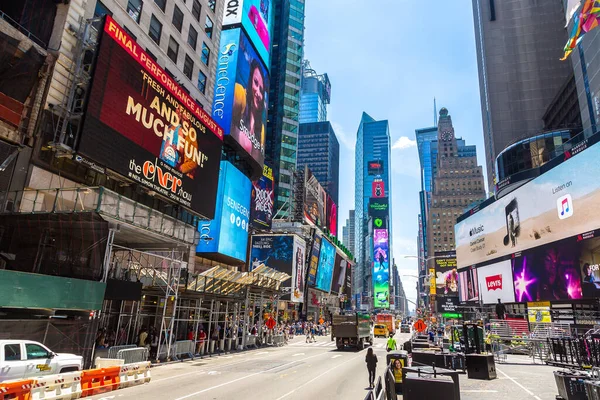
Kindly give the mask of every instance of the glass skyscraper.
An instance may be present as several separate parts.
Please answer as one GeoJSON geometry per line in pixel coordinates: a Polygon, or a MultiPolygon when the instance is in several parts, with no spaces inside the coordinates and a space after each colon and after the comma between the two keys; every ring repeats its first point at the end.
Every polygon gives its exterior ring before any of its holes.
{"type": "MultiPolygon", "coordinates": [[[[357,135],[355,158],[355,257],[357,261],[354,286],[357,293],[364,292],[371,293],[371,266],[368,261],[372,258],[372,242],[369,238],[368,221],[368,208],[369,200],[372,195],[372,186],[374,179],[379,178],[383,180],[385,188],[385,194],[389,199],[389,203],[392,204],[392,198],[390,181],[391,143],[388,120],[377,121],[367,114],[363,112],[357,135]],[[381,175],[377,177],[368,175],[368,162],[380,159],[383,163],[383,170],[381,175]]],[[[389,211],[389,248],[392,249],[392,211],[390,206],[389,211]]]]}
{"type": "Polygon", "coordinates": [[[310,65],[309,61],[305,60],[303,64],[303,73],[300,106],[300,123],[323,122],[327,120],[327,105],[330,104],[331,90],[331,84],[327,74],[323,74],[319,75],[310,65]]]}

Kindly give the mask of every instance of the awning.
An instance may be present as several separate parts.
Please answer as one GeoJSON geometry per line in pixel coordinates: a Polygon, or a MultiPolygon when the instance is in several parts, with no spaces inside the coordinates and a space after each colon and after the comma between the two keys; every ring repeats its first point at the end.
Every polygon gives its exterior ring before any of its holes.
{"type": "Polygon", "coordinates": [[[264,265],[262,265],[250,272],[240,272],[236,268],[220,266],[214,267],[200,274],[188,283],[187,290],[224,295],[235,294],[248,287],[278,291],[282,283],[291,278],[288,274],[277,271],[264,265]]]}

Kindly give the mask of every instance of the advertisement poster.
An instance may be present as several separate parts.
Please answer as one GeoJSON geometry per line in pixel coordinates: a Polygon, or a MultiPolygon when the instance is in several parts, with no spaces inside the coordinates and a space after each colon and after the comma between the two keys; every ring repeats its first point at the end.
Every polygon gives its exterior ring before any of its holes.
{"type": "Polygon", "coordinates": [[[368,212],[369,216],[374,217],[387,217],[389,214],[389,202],[387,196],[382,198],[369,198],[369,207],[368,212]]]}
{"type": "Polygon", "coordinates": [[[319,259],[321,243],[322,237],[315,231],[312,246],[311,253],[308,265],[308,272],[307,281],[308,285],[314,287],[316,283],[316,277],[319,259]]]}
{"type": "Polygon", "coordinates": [[[265,65],[270,66],[271,35],[273,20],[273,7],[272,0],[234,0],[232,1],[226,1],[225,4],[222,24],[224,28],[231,25],[242,25],[256,48],[265,65]]]}
{"type": "Polygon", "coordinates": [[[304,210],[304,219],[310,224],[320,227],[325,227],[325,220],[326,212],[325,214],[326,202],[326,193],[316,178],[307,166],[305,169],[305,187],[304,210]]]}
{"type": "Polygon", "coordinates": [[[458,296],[458,276],[456,264],[456,256],[455,252],[435,252],[434,261],[435,269],[436,295],[458,296]]]}
{"type": "Polygon", "coordinates": [[[485,304],[496,304],[499,298],[502,303],[515,303],[513,279],[510,259],[497,263],[482,267],[477,270],[481,301],[485,304]]]}
{"type": "Polygon", "coordinates": [[[532,323],[552,323],[550,308],[550,302],[527,302],[528,321],[532,323]]]}
{"type": "Polygon", "coordinates": [[[251,182],[244,174],[227,161],[221,161],[221,176],[219,180],[215,218],[211,221],[201,221],[198,226],[200,238],[197,248],[197,253],[218,253],[241,261],[246,260],[246,253],[248,238],[249,217],[251,182]]]}
{"type": "Polygon", "coordinates": [[[323,238],[321,241],[321,245],[315,288],[329,293],[331,290],[332,281],[336,252],[335,247],[327,240],[323,238]]]}
{"type": "Polygon", "coordinates": [[[371,197],[376,198],[381,198],[385,197],[385,185],[383,180],[379,179],[380,180],[374,180],[372,184],[372,193],[371,197]]]}
{"type": "Polygon", "coordinates": [[[346,277],[347,267],[348,263],[344,256],[339,253],[336,253],[334,273],[333,275],[332,290],[331,288],[332,293],[339,294],[344,294],[344,285],[346,277]]]}
{"type": "Polygon", "coordinates": [[[223,127],[225,135],[233,139],[234,145],[241,148],[254,163],[262,168],[264,163],[269,83],[269,75],[264,65],[258,57],[244,33],[239,28],[222,31],[220,43],[219,61],[217,67],[217,79],[215,84],[212,115],[219,125],[223,127]]]}
{"type": "Polygon", "coordinates": [[[326,195],[327,199],[327,218],[326,216],[327,224],[327,228],[332,235],[337,237],[337,227],[338,223],[337,216],[337,205],[334,203],[332,198],[328,195],[326,195]]]}
{"type": "Polygon", "coordinates": [[[371,176],[375,176],[382,175],[383,173],[383,161],[381,160],[374,160],[368,162],[368,175],[371,176]]]}
{"type": "Polygon", "coordinates": [[[458,264],[459,268],[477,264],[546,244],[600,228],[600,214],[596,210],[600,200],[600,162],[600,144],[595,144],[573,157],[463,220],[455,226],[458,264]]]}
{"type": "Polygon", "coordinates": [[[461,302],[479,302],[479,293],[478,284],[477,269],[473,268],[469,268],[459,272],[459,298],[461,302]]]}
{"type": "Polygon", "coordinates": [[[255,182],[254,181],[251,194],[251,225],[255,228],[269,230],[272,225],[272,218],[274,214],[274,181],[272,168],[265,164],[263,168],[263,174],[261,178],[255,182]]]}
{"type": "Polygon", "coordinates": [[[217,123],[159,66],[138,45],[110,16],[106,16],[106,21],[98,50],[91,90],[77,152],[141,185],[157,194],[207,218],[214,218],[223,132],[217,123]]]}
{"type": "Polygon", "coordinates": [[[304,293],[306,277],[306,242],[302,239],[294,235],[294,259],[292,281],[292,289],[291,302],[304,303],[304,293]]]}
{"type": "Polygon", "coordinates": [[[459,303],[458,296],[448,296],[444,297],[436,297],[437,307],[437,313],[456,313],[458,309],[459,303]]]}
{"type": "Polygon", "coordinates": [[[352,294],[352,282],[353,276],[352,271],[353,265],[351,262],[347,262],[346,267],[346,272],[345,277],[346,275],[345,286],[345,292],[344,292],[347,296],[351,296],[352,294]]]}
{"type": "Polygon", "coordinates": [[[373,247],[374,251],[373,258],[374,305],[375,308],[389,308],[389,246],[388,231],[385,229],[373,229],[373,247]]]}

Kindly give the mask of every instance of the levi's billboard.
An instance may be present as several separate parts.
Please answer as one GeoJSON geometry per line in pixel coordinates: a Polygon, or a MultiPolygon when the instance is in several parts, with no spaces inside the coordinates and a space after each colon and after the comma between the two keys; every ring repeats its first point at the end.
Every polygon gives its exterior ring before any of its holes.
{"type": "Polygon", "coordinates": [[[477,273],[480,297],[483,304],[496,304],[499,298],[503,303],[515,303],[513,279],[511,264],[511,260],[506,260],[498,263],[492,264],[484,267],[478,268],[477,273]]]}
{"type": "Polygon", "coordinates": [[[110,16],[106,16],[103,32],[98,50],[89,99],[77,152],[85,156],[166,198],[179,204],[207,218],[214,217],[223,134],[221,127],[148,55],[137,44],[110,16]]]}
{"type": "Polygon", "coordinates": [[[600,200],[600,144],[596,144],[560,164],[538,177],[462,220],[455,226],[457,259],[459,268],[480,264],[502,257],[600,228],[600,213],[596,211],[600,200]]]}

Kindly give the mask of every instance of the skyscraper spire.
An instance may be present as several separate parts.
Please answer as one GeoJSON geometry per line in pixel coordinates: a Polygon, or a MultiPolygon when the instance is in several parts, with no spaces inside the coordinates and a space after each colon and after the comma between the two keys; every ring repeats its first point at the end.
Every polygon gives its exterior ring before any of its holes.
{"type": "Polygon", "coordinates": [[[438,119],[437,112],[436,99],[434,96],[434,126],[437,126],[438,122],[437,117],[438,119]]]}

